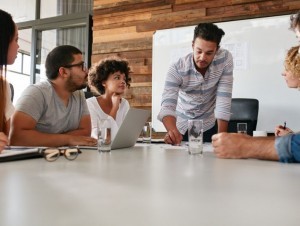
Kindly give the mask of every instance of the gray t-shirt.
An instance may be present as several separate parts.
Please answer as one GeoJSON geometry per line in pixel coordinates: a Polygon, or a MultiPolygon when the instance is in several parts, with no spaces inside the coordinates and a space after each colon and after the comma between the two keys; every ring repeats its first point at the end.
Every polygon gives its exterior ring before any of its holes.
{"type": "Polygon", "coordinates": [[[89,115],[89,112],[83,92],[81,90],[73,92],[69,100],[67,108],[63,102],[57,94],[49,81],[44,81],[37,84],[31,85],[27,87],[19,99],[16,105],[16,111],[20,111],[25,113],[31,116],[37,122],[36,129],[41,132],[48,133],[65,133],[77,129],[79,126],[80,121],[83,115],[89,115]]]}

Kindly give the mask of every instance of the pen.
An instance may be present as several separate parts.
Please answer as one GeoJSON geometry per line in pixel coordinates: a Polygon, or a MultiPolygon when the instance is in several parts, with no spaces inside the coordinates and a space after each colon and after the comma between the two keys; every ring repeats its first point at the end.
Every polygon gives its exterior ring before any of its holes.
{"type": "Polygon", "coordinates": [[[284,123],[283,129],[285,130],[286,128],[286,120],[284,123]]]}

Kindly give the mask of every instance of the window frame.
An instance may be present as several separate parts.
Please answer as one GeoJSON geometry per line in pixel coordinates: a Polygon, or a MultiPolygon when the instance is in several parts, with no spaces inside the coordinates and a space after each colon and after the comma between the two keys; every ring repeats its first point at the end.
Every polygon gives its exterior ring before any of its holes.
{"type": "Polygon", "coordinates": [[[36,83],[36,77],[35,73],[36,67],[36,63],[37,59],[36,58],[37,50],[38,34],[43,31],[49,30],[66,28],[85,27],[85,49],[83,50],[86,54],[84,59],[89,68],[91,64],[92,44],[92,15],[89,13],[73,13],[75,14],[70,14],[42,19],[38,19],[24,22],[17,23],[19,30],[28,29],[32,29],[31,46],[31,54],[30,77],[30,84],[36,83]]]}

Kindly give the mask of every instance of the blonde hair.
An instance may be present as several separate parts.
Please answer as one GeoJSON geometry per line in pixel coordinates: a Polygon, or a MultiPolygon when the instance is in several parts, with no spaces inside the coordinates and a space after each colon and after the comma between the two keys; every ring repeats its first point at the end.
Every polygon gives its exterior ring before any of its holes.
{"type": "Polygon", "coordinates": [[[285,66],[286,70],[291,72],[295,78],[299,78],[300,80],[300,57],[299,48],[300,46],[296,46],[291,48],[290,48],[286,56],[285,61],[285,66]]]}

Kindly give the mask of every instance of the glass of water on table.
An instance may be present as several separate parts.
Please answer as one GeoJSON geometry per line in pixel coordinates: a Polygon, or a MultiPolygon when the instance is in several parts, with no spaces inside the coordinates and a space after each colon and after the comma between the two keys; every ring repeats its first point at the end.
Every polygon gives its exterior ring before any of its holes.
{"type": "Polygon", "coordinates": [[[111,150],[111,125],[109,119],[102,119],[98,121],[97,126],[98,145],[98,151],[101,152],[110,152],[111,150]]]}
{"type": "Polygon", "coordinates": [[[198,154],[202,155],[203,153],[203,120],[200,120],[194,119],[192,120],[188,120],[188,139],[189,149],[188,147],[189,154],[198,154]]]}

